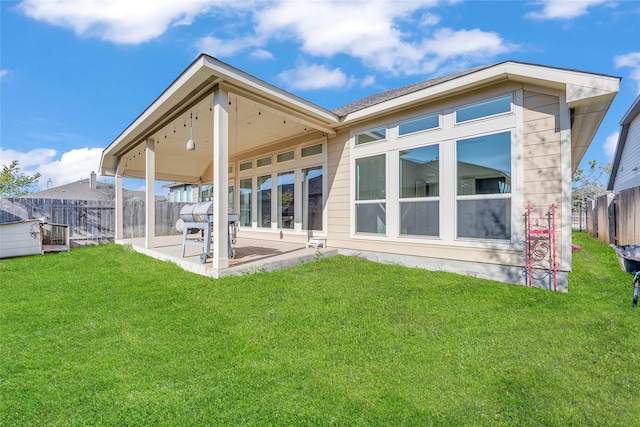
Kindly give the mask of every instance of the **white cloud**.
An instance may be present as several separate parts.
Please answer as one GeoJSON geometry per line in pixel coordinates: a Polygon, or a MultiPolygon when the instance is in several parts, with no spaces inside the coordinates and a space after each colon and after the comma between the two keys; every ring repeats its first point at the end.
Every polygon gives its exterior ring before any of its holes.
{"type": "Polygon", "coordinates": [[[258,43],[254,38],[234,39],[222,39],[211,36],[207,36],[198,39],[195,44],[199,52],[208,54],[219,58],[233,56],[249,48],[256,46],[258,43]]]}
{"type": "Polygon", "coordinates": [[[256,49],[251,52],[250,56],[251,58],[261,60],[274,59],[274,57],[272,53],[263,49],[256,49]]]}
{"type": "Polygon", "coordinates": [[[435,29],[441,18],[428,10],[442,3],[454,4],[458,1],[424,0],[402,1],[387,0],[373,1],[316,1],[310,2],[282,0],[271,1],[215,2],[208,0],[157,0],[150,2],[123,0],[24,0],[18,7],[24,14],[38,20],[74,30],[76,34],[123,44],[136,44],[151,40],[161,35],[171,26],[191,24],[198,16],[215,13],[237,23],[238,28],[231,24],[197,40],[195,45],[199,51],[218,57],[228,57],[251,51],[250,56],[255,59],[270,59],[274,56],[263,48],[269,40],[292,40],[300,45],[300,50],[309,55],[328,58],[341,54],[348,55],[360,60],[367,67],[392,74],[414,74],[432,72],[450,59],[464,56],[481,57],[485,62],[494,55],[512,50],[515,46],[510,46],[495,33],[479,30],[435,29]],[[227,39],[220,34],[243,34],[250,27],[251,34],[247,38],[235,36],[227,39]],[[446,40],[447,50],[440,46],[446,40]]]}
{"type": "Polygon", "coordinates": [[[420,24],[423,26],[432,26],[436,25],[440,22],[441,18],[437,15],[430,13],[426,13],[422,16],[420,24]]]}
{"type": "MultiPolygon", "coordinates": [[[[406,21],[411,21],[413,15],[438,3],[434,1],[420,1],[400,2],[387,0],[374,2],[304,2],[282,1],[257,13],[258,24],[256,30],[262,38],[290,36],[299,42],[303,51],[314,56],[330,57],[340,54],[345,54],[359,59],[369,67],[394,74],[414,74],[432,71],[448,59],[461,55],[472,55],[486,60],[493,55],[506,52],[514,48],[505,43],[497,34],[474,29],[457,31],[450,29],[440,29],[429,35],[427,26],[422,26],[419,32],[410,32],[411,25],[401,25],[406,21]],[[446,50],[439,44],[446,40],[446,50]],[[330,31],[326,27],[326,22],[331,22],[330,31]],[[452,40],[444,39],[449,36],[452,40]]],[[[437,23],[436,17],[422,14],[416,24],[437,23]]]]}
{"type": "Polygon", "coordinates": [[[636,52],[632,52],[625,55],[615,56],[614,61],[616,68],[627,67],[631,68],[630,74],[630,78],[636,83],[636,91],[640,96],[640,51],[636,52]]]}
{"type": "Polygon", "coordinates": [[[619,132],[617,131],[607,137],[603,146],[604,151],[609,161],[612,161],[615,155],[616,150],[619,137],[619,132]]]}
{"type": "Polygon", "coordinates": [[[319,65],[301,65],[299,67],[282,72],[278,76],[290,89],[311,90],[327,88],[339,88],[345,86],[348,80],[346,75],[338,68],[332,69],[319,65]]]}
{"type": "Polygon", "coordinates": [[[9,70],[5,69],[0,69],[0,80],[2,80],[6,78],[10,73],[9,70]]]}
{"type": "Polygon", "coordinates": [[[509,47],[504,42],[498,34],[489,32],[485,32],[478,29],[454,31],[448,28],[443,28],[436,31],[431,39],[426,41],[425,46],[427,52],[435,54],[438,58],[445,58],[463,55],[481,56],[482,57],[493,56],[508,51],[509,47]]]}
{"type": "Polygon", "coordinates": [[[375,82],[375,76],[371,75],[367,75],[360,83],[360,86],[363,87],[367,87],[373,85],[375,82]]]}
{"type": "Polygon", "coordinates": [[[197,15],[204,13],[212,9],[216,5],[209,0],[194,0],[184,1],[166,0],[142,1],[120,0],[46,0],[25,0],[17,7],[26,15],[34,19],[54,25],[72,29],[77,35],[94,37],[120,44],[137,44],[151,40],[163,34],[170,26],[189,25],[197,15]]]}
{"type": "Polygon", "coordinates": [[[30,170],[42,163],[47,163],[56,155],[56,151],[53,149],[43,148],[35,149],[25,153],[10,149],[5,150],[0,148],[0,158],[3,165],[7,165],[16,159],[19,163],[21,170],[26,169],[30,170]]]}
{"type": "Polygon", "coordinates": [[[57,158],[57,150],[46,148],[35,149],[28,152],[20,152],[12,149],[6,150],[0,149],[0,158],[3,164],[9,164],[14,160],[18,160],[21,172],[32,175],[38,171],[41,175],[38,185],[39,189],[44,189],[49,178],[55,187],[79,180],[83,178],[88,178],[92,171],[98,172],[99,163],[101,158],[102,152],[102,148],[86,148],[74,149],[64,153],[57,158]]]}
{"type": "Polygon", "coordinates": [[[542,10],[538,12],[531,12],[525,16],[535,19],[543,20],[560,19],[572,19],[587,14],[590,7],[599,5],[611,1],[605,0],[575,0],[571,1],[563,0],[542,0],[537,3],[542,5],[542,10]]]}

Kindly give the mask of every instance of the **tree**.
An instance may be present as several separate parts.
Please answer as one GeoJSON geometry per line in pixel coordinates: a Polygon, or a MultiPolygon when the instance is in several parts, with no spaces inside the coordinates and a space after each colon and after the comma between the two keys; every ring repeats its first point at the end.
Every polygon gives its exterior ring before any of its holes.
{"type": "Polygon", "coordinates": [[[601,195],[606,193],[606,184],[602,182],[603,178],[611,172],[611,162],[605,165],[599,164],[596,160],[588,161],[589,167],[586,171],[578,167],[572,177],[572,198],[573,210],[580,210],[588,200],[594,199],[601,195]]]}
{"type": "Polygon", "coordinates": [[[0,197],[15,197],[25,195],[35,186],[36,186],[41,175],[37,171],[34,175],[30,176],[20,171],[18,160],[13,160],[10,165],[3,165],[0,175],[0,197]]]}

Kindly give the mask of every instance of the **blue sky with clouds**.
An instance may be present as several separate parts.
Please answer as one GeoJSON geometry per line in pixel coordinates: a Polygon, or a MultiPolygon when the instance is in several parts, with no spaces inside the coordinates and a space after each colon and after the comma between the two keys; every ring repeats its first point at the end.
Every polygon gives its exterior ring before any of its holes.
{"type": "Polygon", "coordinates": [[[50,177],[56,186],[83,178],[98,168],[101,152],[201,53],[207,53],[231,65],[330,110],[377,92],[473,67],[509,59],[622,77],[621,88],[582,163],[594,159],[604,163],[612,159],[621,119],[640,92],[640,2],[593,0],[487,1],[323,1],[266,1],[155,0],[147,2],[127,0],[7,0],[0,1],[0,162],[5,165],[17,159],[25,173],[41,172],[40,189],[50,177]]]}

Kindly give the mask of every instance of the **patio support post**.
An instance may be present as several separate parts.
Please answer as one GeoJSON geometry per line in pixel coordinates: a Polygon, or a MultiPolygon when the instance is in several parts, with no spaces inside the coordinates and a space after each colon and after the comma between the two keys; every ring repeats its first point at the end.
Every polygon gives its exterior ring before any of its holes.
{"type": "Polygon", "coordinates": [[[122,177],[116,174],[115,179],[115,240],[119,240],[123,239],[123,217],[124,213],[122,177]]]}
{"type": "Polygon", "coordinates": [[[228,139],[228,123],[229,97],[227,91],[219,86],[214,92],[213,111],[213,198],[214,203],[213,236],[213,256],[212,261],[214,269],[223,269],[229,266],[228,240],[229,236],[228,221],[228,139]]]}
{"type": "Polygon", "coordinates": [[[145,236],[145,248],[155,248],[155,143],[153,139],[147,139],[145,144],[146,162],[146,177],[145,202],[146,207],[145,236]]]}

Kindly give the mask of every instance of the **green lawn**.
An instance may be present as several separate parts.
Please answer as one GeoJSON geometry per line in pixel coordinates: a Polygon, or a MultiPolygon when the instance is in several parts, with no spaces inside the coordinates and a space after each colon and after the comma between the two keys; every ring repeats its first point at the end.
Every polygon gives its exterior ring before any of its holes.
{"type": "Polygon", "coordinates": [[[569,294],[508,285],[450,274],[377,264],[360,259],[340,256],[314,261],[289,270],[214,280],[184,272],[172,264],[154,260],[115,245],[73,249],[68,253],[0,260],[0,426],[41,425],[383,425],[509,425],[559,425],[628,426],[640,424],[640,310],[632,308],[631,274],[622,272],[612,249],[579,232],[573,238],[583,251],[574,255],[574,272],[570,274],[569,294]]]}

